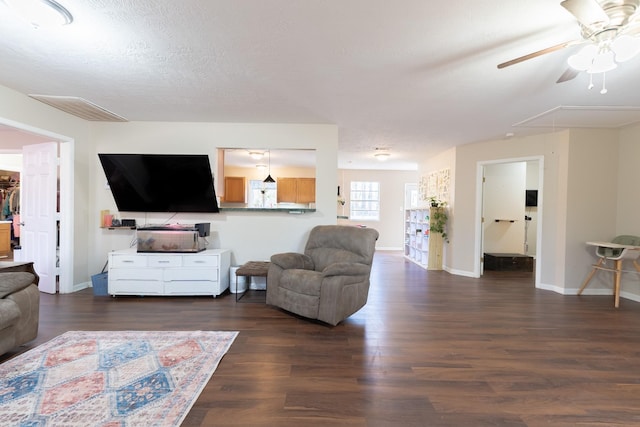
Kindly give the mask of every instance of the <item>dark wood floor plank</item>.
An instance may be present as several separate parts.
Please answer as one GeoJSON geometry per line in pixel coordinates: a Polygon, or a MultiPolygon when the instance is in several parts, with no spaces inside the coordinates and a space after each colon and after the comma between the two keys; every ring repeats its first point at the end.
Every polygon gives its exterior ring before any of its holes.
{"type": "Polygon", "coordinates": [[[68,330],[238,330],[239,335],[182,425],[187,426],[353,426],[360,427],[413,426],[640,426],[640,303],[623,299],[617,311],[610,296],[566,296],[534,288],[533,273],[511,272],[489,272],[481,279],[455,276],[442,271],[426,271],[405,260],[400,253],[379,251],[375,257],[369,301],[363,309],[335,328],[301,318],[264,304],[259,295],[236,303],[234,294],[225,294],[215,299],[208,297],[94,297],[90,289],[68,295],[41,295],[41,324],[38,338],[30,344],[0,358],[5,360],[68,330]]]}

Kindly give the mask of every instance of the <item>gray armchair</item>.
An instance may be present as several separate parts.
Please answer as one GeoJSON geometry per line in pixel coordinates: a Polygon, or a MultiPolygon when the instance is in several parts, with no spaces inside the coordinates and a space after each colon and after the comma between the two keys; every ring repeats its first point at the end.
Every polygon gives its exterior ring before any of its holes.
{"type": "Polygon", "coordinates": [[[39,324],[39,301],[40,295],[37,284],[39,279],[35,273],[14,271],[0,273],[0,355],[5,353],[36,338],[39,324]]]}
{"type": "Polygon", "coordinates": [[[267,278],[266,303],[307,318],[316,319],[332,325],[336,325],[363,307],[367,301],[370,282],[370,274],[376,242],[379,235],[375,229],[333,225],[315,226],[311,231],[303,254],[290,252],[272,255],[267,278]]]}

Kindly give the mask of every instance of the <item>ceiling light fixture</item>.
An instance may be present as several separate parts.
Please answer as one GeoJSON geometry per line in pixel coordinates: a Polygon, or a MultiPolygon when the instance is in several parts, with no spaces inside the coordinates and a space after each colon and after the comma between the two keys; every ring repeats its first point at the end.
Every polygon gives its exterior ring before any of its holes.
{"type": "Polygon", "coordinates": [[[375,158],[380,161],[385,161],[390,157],[390,153],[386,151],[377,151],[379,150],[383,150],[385,149],[376,148],[376,152],[374,155],[375,158]]]}
{"type": "Polygon", "coordinates": [[[263,158],[264,154],[264,152],[252,151],[250,151],[249,154],[252,159],[256,160],[260,160],[263,158]]]}
{"type": "Polygon", "coordinates": [[[3,0],[6,4],[24,19],[31,23],[35,28],[67,25],[73,22],[73,17],[67,9],[54,0],[3,0]]]}
{"type": "Polygon", "coordinates": [[[608,93],[605,84],[607,72],[617,68],[618,64],[628,61],[640,53],[640,39],[626,35],[622,35],[611,39],[604,39],[596,43],[588,44],[575,54],[568,57],[568,64],[573,68],[579,71],[585,71],[591,75],[588,89],[593,88],[592,78],[593,74],[603,74],[603,84],[601,94],[608,93]]]}
{"type": "Polygon", "coordinates": [[[270,172],[270,150],[268,150],[268,175],[264,180],[263,182],[266,183],[273,183],[276,181],[271,177],[270,172]]]}

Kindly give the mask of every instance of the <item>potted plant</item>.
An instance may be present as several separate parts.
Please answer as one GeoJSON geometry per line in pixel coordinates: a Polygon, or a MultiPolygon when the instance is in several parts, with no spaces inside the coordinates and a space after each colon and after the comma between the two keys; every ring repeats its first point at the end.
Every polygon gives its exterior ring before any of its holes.
{"type": "Polygon", "coordinates": [[[446,203],[448,202],[439,200],[437,197],[433,196],[432,196],[427,199],[431,207],[444,207],[448,204],[446,203]]]}
{"type": "Polygon", "coordinates": [[[440,233],[442,236],[445,242],[449,243],[448,235],[446,231],[446,227],[448,216],[445,209],[447,204],[447,201],[442,201],[434,197],[430,197],[429,200],[430,206],[437,209],[433,209],[431,213],[431,217],[430,232],[440,233]]]}

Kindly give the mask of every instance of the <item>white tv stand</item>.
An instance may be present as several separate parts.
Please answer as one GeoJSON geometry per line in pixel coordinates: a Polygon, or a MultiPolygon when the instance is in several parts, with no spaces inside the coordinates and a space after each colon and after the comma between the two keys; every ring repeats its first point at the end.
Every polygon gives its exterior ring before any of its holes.
{"type": "Polygon", "coordinates": [[[230,249],[209,249],[195,253],[138,253],[134,247],[130,249],[109,252],[108,287],[108,293],[113,296],[122,295],[174,296],[187,295],[209,295],[216,297],[229,288],[230,249]]]}

